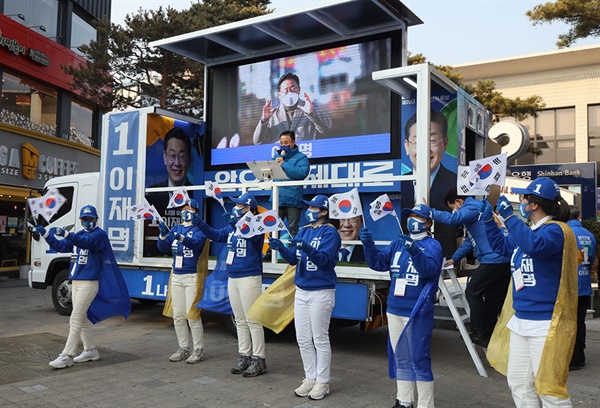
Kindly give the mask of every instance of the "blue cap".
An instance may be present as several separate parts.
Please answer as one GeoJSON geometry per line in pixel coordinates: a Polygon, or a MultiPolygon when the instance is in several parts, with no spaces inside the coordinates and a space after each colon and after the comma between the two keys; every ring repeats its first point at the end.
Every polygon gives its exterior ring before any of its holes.
{"type": "Polygon", "coordinates": [[[315,207],[317,208],[329,210],[329,201],[327,196],[323,195],[315,195],[310,201],[304,200],[301,201],[304,206],[309,207],[315,207]]]}
{"type": "Polygon", "coordinates": [[[80,215],[79,218],[91,218],[95,219],[98,218],[97,212],[95,207],[91,205],[85,205],[87,206],[82,207],[80,211],[80,215]]]}
{"type": "Polygon", "coordinates": [[[424,204],[418,204],[413,208],[408,208],[402,209],[401,213],[401,217],[408,217],[410,213],[414,213],[418,215],[428,219],[433,220],[433,216],[432,211],[430,207],[424,204]]]}
{"type": "Polygon", "coordinates": [[[250,206],[251,210],[256,210],[257,208],[257,202],[254,196],[250,195],[251,194],[246,193],[237,198],[231,197],[230,196],[231,201],[237,204],[241,204],[246,206],[250,206]]]}
{"type": "Polygon", "coordinates": [[[200,210],[198,202],[194,199],[190,199],[188,203],[186,205],[190,207],[199,212],[200,210]]]}
{"type": "Polygon", "coordinates": [[[556,202],[556,198],[560,195],[560,190],[558,185],[551,179],[547,177],[542,177],[534,180],[525,188],[512,188],[512,192],[515,194],[526,195],[535,195],[547,199],[551,201],[556,202]]]}

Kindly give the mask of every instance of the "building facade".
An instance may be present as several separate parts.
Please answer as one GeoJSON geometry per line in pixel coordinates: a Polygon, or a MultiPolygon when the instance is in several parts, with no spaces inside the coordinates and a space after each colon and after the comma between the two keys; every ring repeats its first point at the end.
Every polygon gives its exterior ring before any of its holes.
{"type": "Polygon", "coordinates": [[[600,45],[590,45],[512,57],[455,65],[454,69],[461,74],[466,83],[474,84],[479,80],[493,80],[496,84],[496,89],[505,96],[511,98],[526,98],[533,95],[542,96],[545,107],[536,118],[531,117],[522,122],[529,130],[532,146],[538,150],[538,155],[529,153],[516,160],[516,165],[600,162],[600,45]]]}
{"type": "Polygon", "coordinates": [[[71,86],[71,78],[64,73],[62,66],[75,66],[86,62],[78,48],[97,38],[97,32],[93,25],[94,20],[110,16],[111,0],[0,0],[0,70],[2,95],[0,99],[0,273],[17,273],[28,267],[30,233],[26,227],[28,210],[26,203],[27,197],[40,195],[47,180],[55,176],[99,170],[99,157],[100,111],[93,101],[84,100],[71,86]]]}

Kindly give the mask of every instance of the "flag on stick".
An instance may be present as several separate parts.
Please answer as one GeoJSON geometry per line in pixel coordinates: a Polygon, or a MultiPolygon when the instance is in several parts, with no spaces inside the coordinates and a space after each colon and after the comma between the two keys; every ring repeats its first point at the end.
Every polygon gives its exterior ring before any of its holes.
{"type": "Polygon", "coordinates": [[[129,217],[135,220],[157,220],[160,222],[164,222],[161,216],[155,208],[154,206],[149,204],[144,197],[144,202],[140,204],[136,204],[129,207],[129,217]]]}
{"type": "Polygon", "coordinates": [[[274,231],[287,230],[284,222],[281,220],[276,211],[270,210],[261,214],[257,214],[252,221],[252,227],[255,231],[255,235],[262,234],[274,231]]]}
{"type": "Polygon", "coordinates": [[[62,205],[66,202],[66,198],[60,194],[59,190],[55,188],[50,188],[43,197],[35,198],[29,198],[28,203],[34,220],[39,214],[49,223],[52,217],[58,212],[62,205]]]}
{"type": "Polygon", "coordinates": [[[492,185],[497,185],[502,186],[505,184],[507,161],[507,155],[505,153],[478,160],[473,160],[469,162],[469,166],[458,166],[457,191],[460,195],[487,195],[491,192],[492,185]]]}
{"type": "Polygon", "coordinates": [[[184,186],[180,186],[177,190],[174,191],[168,204],[167,209],[183,206],[189,202],[190,200],[188,193],[184,186]]]}
{"type": "Polygon", "coordinates": [[[221,205],[225,210],[224,200],[218,182],[206,181],[205,184],[205,193],[207,197],[211,197],[216,199],[221,205]]]}
{"type": "Polygon", "coordinates": [[[254,215],[249,211],[245,213],[235,225],[236,229],[235,235],[244,238],[250,238],[256,235],[253,227],[254,215]]]}
{"type": "Polygon", "coordinates": [[[336,194],[332,195],[329,199],[329,216],[333,219],[347,219],[363,215],[359,194],[356,187],[348,192],[336,194]]]}
{"type": "Polygon", "coordinates": [[[372,220],[376,221],[382,218],[387,215],[392,215],[397,218],[397,215],[389,198],[387,194],[383,194],[371,203],[370,204],[370,213],[372,220]]]}

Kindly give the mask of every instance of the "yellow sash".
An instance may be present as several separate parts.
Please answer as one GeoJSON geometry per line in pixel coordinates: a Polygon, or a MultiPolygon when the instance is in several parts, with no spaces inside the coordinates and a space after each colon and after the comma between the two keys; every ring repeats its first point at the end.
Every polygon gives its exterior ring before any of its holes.
{"type": "MultiPolygon", "coordinates": [[[[536,391],[540,395],[550,395],[559,398],[568,398],[569,396],[566,384],[568,375],[568,370],[574,347],[576,335],[576,321],[578,294],[577,245],[574,234],[566,223],[551,221],[559,225],[563,231],[564,239],[562,269],[558,293],[549,329],[544,346],[540,363],[535,380],[536,391]]],[[[510,335],[510,331],[506,326],[515,311],[512,307],[512,279],[509,288],[500,317],[496,325],[487,350],[487,359],[494,368],[503,375],[507,375],[510,335]]]]}
{"type": "Polygon", "coordinates": [[[248,319],[270,329],[276,333],[280,333],[294,319],[294,308],[295,286],[294,281],[296,266],[288,265],[284,273],[269,286],[254,303],[247,314],[248,319]]]}
{"type": "MultiPolygon", "coordinates": [[[[201,309],[196,307],[197,303],[202,299],[205,280],[209,273],[208,266],[208,259],[209,255],[210,241],[206,240],[204,247],[198,261],[197,265],[196,278],[197,276],[196,293],[195,298],[190,309],[186,312],[186,318],[190,320],[199,320],[201,317],[201,309]]],[[[169,317],[173,317],[173,313],[171,293],[171,284],[173,273],[171,269],[167,293],[167,296],[163,310],[163,315],[169,317]]]]}

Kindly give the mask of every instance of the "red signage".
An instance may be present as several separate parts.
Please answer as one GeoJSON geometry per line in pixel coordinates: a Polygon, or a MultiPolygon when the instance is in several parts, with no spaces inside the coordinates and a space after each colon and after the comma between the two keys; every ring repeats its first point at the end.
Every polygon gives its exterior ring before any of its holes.
{"type": "Polygon", "coordinates": [[[73,92],[78,92],[70,88],[71,77],[63,72],[62,65],[75,66],[86,63],[86,59],[67,48],[26,27],[10,18],[0,14],[0,65],[39,80],[73,92]]]}

